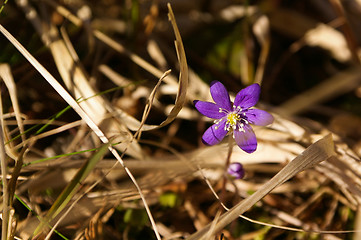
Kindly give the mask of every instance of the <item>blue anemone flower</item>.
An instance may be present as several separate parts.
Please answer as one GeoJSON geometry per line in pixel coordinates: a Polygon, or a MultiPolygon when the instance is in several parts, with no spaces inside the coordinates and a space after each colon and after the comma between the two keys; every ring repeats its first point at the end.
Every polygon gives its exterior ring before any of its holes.
{"type": "Polygon", "coordinates": [[[257,139],[250,124],[265,126],[271,124],[273,121],[273,116],[267,112],[259,109],[251,109],[258,102],[260,93],[260,86],[257,84],[253,84],[245,88],[238,92],[233,103],[231,102],[227,90],[223,84],[218,81],[212,81],[210,88],[210,93],[215,103],[195,100],[194,103],[197,110],[204,115],[210,118],[215,119],[214,124],[205,131],[202,137],[203,143],[207,145],[214,145],[220,142],[228,133],[232,133],[233,137],[240,148],[248,153],[254,152],[257,148],[257,139]]]}

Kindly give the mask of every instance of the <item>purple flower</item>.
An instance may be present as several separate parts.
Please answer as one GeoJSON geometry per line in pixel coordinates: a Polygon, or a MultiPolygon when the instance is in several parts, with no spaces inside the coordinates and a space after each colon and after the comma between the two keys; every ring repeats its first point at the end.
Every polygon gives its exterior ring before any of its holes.
{"type": "Polygon", "coordinates": [[[220,142],[229,132],[233,133],[233,137],[239,147],[247,153],[251,153],[255,151],[257,147],[257,139],[250,124],[265,126],[273,122],[273,116],[265,111],[257,109],[249,109],[252,107],[258,102],[260,93],[260,86],[257,84],[253,84],[243,89],[237,93],[234,103],[231,102],[227,91],[223,84],[217,81],[212,81],[210,88],[210,92],[215,103],[195,100],[194,103],[198,111],[207,117],[215,119],[214,124],[206,130],[202,137],[203,143],[207,145],[214,145],[220,142]]]}
{"type": "Polygon", "coordinates": [[[229,166],[227,170],[228,174],[229,174],[237,179],[242,179],[244,177],[245,173],[244,168],[243,170],[243,165],[241,163],[235,162],[236,163],[231,163],[229,166]]]}

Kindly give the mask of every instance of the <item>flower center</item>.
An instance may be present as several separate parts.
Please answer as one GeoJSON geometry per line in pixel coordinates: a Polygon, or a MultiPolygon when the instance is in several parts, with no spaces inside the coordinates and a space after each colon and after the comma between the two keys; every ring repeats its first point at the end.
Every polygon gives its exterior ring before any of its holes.
{"type": "Polygon", "coordinates": [[[241,118],[236,112],[232,112],[228,114],[227,117],[226,127],[229,129],[227,129],[228,131],[231,126],[234,130],[236,128],[237,122],[241,120],[241,118]]]}
{"type": "MultiPolygon", "coordinates": [[[[215,120],[214,122],[216,125],[225,120],[225,124],[224,129],[225,131],[229,131],[231,130],[236,131],[245,132],[244,127],[244,125],[249,123],[247,120],[246,114],[241,107],[237,106],[233,106],[233,111],[229,111],[225,109],[221,108],[219,108],[219,112],[227,113],[226,114],[226,116],[225,116],[220,119],[215,120]]],[[[215,126],[215,129],[218,129],[218,126],[215,126]]]]}

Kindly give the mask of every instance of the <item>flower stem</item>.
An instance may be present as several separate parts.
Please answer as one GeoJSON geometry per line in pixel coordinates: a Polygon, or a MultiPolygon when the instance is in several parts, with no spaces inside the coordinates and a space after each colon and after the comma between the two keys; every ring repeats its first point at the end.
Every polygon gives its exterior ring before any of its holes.
{"type": "MultiPolygon", "coordinates": [[[[225,197],[226,191],[226,184],[228,179],[226,175],[227,170],[230,163],[230,158],[232,154],[233,148],[233,138],[230,136],[229,135],[228,142],[228,151],[226,160],[224,170],[223,180],[222,191],[220,195],[220,200],[222,204],[225,197]]],[[[220,207],[223,209],[223,208],[221,205],[220,207]]]]}

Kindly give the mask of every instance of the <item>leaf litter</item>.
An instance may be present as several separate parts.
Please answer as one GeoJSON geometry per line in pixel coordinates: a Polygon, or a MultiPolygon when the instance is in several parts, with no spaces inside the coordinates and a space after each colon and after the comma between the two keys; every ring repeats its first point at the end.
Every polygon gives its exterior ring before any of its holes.
{"type": "MultiPolygon", "coordinates": [[[[24,59],[16,65],[1,64],[0,75],[5,85],[2,95],[1,173],[3,177],[2,220],[2,239],[142,239],[147,238],[170,239],[248,239],[252,238],[281,239],[295,238],[304,239],[357,239],[360,227],[361,172],[358,147],[359,135],[342,126],[349,120],[353,121],[352,115],[337,122],[337,115],[332,113],[345,111],[326,107],[332,99],[343,96],[359,86],[359,70],[354,55],[337,55],[336,49],[344,48],[346,53],[355,50],[345,43],[354,41],[355,36],[335,29],[331,24],[317,25],[315,19],[300,13],[292,15],[295,10],[290,7],[274,8],[265,15],[261,5],[209,5],[208,13],[196,6],[174,2],[167,6],[162,1],[149,5],[150,1],[121,4],[101,2],[108,15],[99,15],[99,8],[91,3],[60,3],[48,0],[43,2],[19,1],[5,5],[4,12],[16,5],[24,11],[18,13],[33,26],[47,51],[29,50],[30,44],[23,45],[10,33],[14,30],[8,22],[0,26],[0,30],[7,39],[1,42],[15,46],[42,76],[37,76],[30,85],[24,83],[24,59]],[[257,105],[273,114],[275,121],[270,127],[255,127],[259,147],[255,153],[247,154],[234,145],[229,146],[226,141],[217,145],[204,147],[199,138],[209,122],[197,113],[191,102],[196,99],[210,100],[206,74],[200,67],[209,70],[235,93],[239,91],[241,85],[256,82],[262,86],[266,100],[279,83],[273,77],[268,65],[274,65],[276,69],[284,69],[286,61],[274,62],[271,49],[274,29],[300,43],[296,52],[286,48],[282,55],[290,59],[304,48],[316,46],[325,50],[324,54],[345,65],[343,69],[328,71],[329,77],[275,107],[271,107],[278,99],[257,105]],[[254,73],[240,73],[241,80],[224,73],[206,63],[207,57],[201,59],[191,47],[188,33],[218,21],[223,24],[231,22],[251,26],[242,39],[248,47],[253,33],[260,47],[258,60],[254,52],[244,52],[240,59],[241,69],[256,69],[254,73]],[[103,21],[122,13],[121,8],[133,11],[122,20],[115,19],[109,24],[122,23],[126,30],[118,36],[110,26],[104,32],[91,26],[91,21],[103,21]],[[226,178],[224,166],[230,146],[232,150],[230,162],[240,162],[245,167],[245,179],[234,180],[226,178]],[[149,42],[136,46],[120,39],[134,37],[139,29],[140,16],[144,17],[147,27],[137,40],[149,42]],[[279,18],[289,16],[302,27],[289,30],[279,18]],[[89,8],[95,15],[86,20],[73,10],[89,8]],[[326,34],[337,34],[339,41],[333,45],[323,41],[326,34]],[[327,121],[313,117],[316,111],[319,115],[336,116],[328,129],[327,121]],[[46,79],[56,92],[37,92],[38,86],[46,84],[46,79]],[[35,106],[45,109],[47,118],[36,118],[35,106]],[[76,113],[69,114],[61,111],[68,103],[76,113]],[[85,46],[76,41],[89,43],[89,52],[84,55],[85,46]],[[50,117],[60,111],[58,122],[50,117]],[[27,128],[32,123],[40,132],[27,128]],[[108,147],[118,160],[104,150],[108,147]],[[194,6],[193,12],[181,10],[194,6]],[[218,18],[212,15],[211,11],[219,12],[218,18]],[[116,86],[117,90],[101,93],[116,86]],[[170,23],[165,16],[165,12],[169,13],[170,23]],[[23,97],[25,85],[29,90],[23,97]],[[41,3],[45,11],[37,9],[41,3]],[[175,45],[167,44],[175,38],[175,45]],[[132,103],[127,108],[126,99],[132,103]],[[40,127],[49,122],[46,129],[40,127]]],[[[348,14],[347,8],[337,14],[348,14]]]]}

